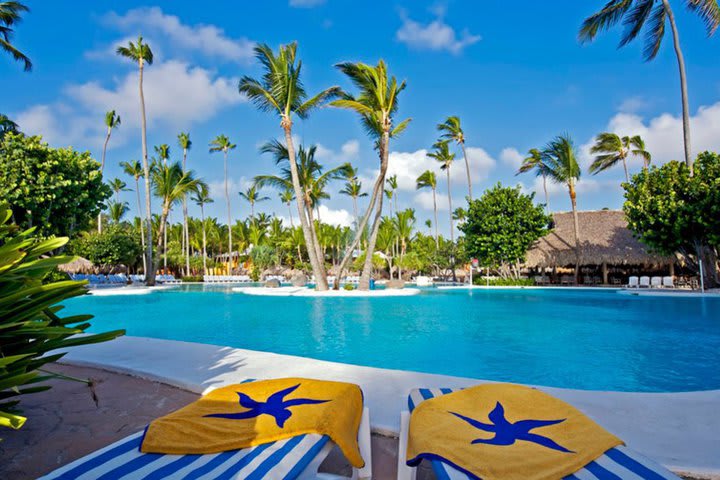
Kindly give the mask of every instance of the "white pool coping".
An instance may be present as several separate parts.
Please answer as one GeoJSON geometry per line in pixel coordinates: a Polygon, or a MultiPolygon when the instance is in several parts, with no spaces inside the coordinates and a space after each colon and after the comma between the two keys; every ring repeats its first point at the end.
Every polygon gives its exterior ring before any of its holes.
{"type": "Polygon", "coordinates": [[[346,290],[342,289],[336,290],[318,291],[305,287],[277,287],[273,288],[265,287],[233,287],[231,291],[248,295],[265,296],[282,296],[305,297],[330,297],[334,298],[343,297],[354,297],[358,298],[377,297],[389,297],[412,296],[421,293],[421,290],[413,288],[372,290],[368,291],[352,290],[346,290]]]}
{"type": "MultiPolygon", "coordinates": [[[[465,387],[484,382],[483,380],[359,366],[264,352],[194,343],[136,337],[122,337],[110,342],[73,348],[63,360],[75,364],[98,367],[160,381],[200,393],[250,378],[273,378],[294,376],[353,382],[362,386],[370,412],[373,430],[379,433],[398,435],[400,411],[407,409],[407,395],[410,389],[418,387],[465,387]]],[[[673,470],[706,475],[720,475],[720,390],[697,392],[665,393],[600,392],[541,387],[545,391],[574,405],[623,440],[634,449],[673,470]]]]}

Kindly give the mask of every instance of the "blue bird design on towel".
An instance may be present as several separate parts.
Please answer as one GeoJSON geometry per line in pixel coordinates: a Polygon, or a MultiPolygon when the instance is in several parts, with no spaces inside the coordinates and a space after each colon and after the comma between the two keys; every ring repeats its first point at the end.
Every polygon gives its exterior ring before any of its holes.
{"type": "Polygon", "coordinates": [[[490,413],[488,417],[492,424],[487,424],[454,412],[448,412],[466,422],[476,428],[488,432],[495,433],[494,437],[490,439],[485,439],[479,438],[472,441],[472,445],[480,443],[492,445],[505,446],[513,445],[517,441],[523,441],[535,443],[547,448],[567,453],[576,453],[558,444],[550,438],[530,432],[537,428],[558,424],[563,422],[567,419],[551,420],[521,420],[513,423],[506,419],[504,408],[500,402],[497,402],[496,406],[490,413]]]}
{"type": "Polygon", "coordinates": [[[294,406],[325,403],[331,400],[321,400],[300,398],[296,399],[284,400],[285,397],[296,390],[301,385],[298,384],[293,386],[279,391],[271,395],[266,402],[262,402],[254,400],[248,395],[241,392],[236,392],[239,398],[239,404],[249,410],[237,413],[223,413],[203,415],[207,417],[220,418],[237,420],[254,418],[264,414],[274,417],[278,427],[283,429],[284,423],[293,415],[289,408],[294,406]]]}

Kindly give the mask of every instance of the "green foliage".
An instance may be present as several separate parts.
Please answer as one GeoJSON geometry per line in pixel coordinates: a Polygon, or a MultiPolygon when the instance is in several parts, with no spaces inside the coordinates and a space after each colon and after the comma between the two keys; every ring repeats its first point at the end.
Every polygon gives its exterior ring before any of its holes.
{"type": "MultiPolygon", "coordinates": [[[[373,255],[373,259],[372,263],[375,270],[382,269],[386,264],[386,262],[376,251],[373,255]]],[[[363,252],[354,259],[353,264],[353,269],[357,271],[362,270],[365,260],[365,253],[363,252]]]]}
{"type": "Polygon", "coordinates": [[[695,163],[695,174],[691,177],[685,163],[673,161],[658,167],[653,167],[634,176],[631,182],[625,184],[625,202],[623,208],[628,220],[628,226],[641,241],[659,253],[669,255],[678,252],[687,256],[696,255],[700,252],[716,250],[720,247],[720,154],[706,152],[699,155],[695,163]]]}
{"type": "Polygon", "coordinates": [[[524,261],[526,253],[533,243],[549,232],[551,217],[545,214],[543,207],[534,204],[534,195],[526,195],[521,192],[519,187],[504,187],[499,183],[494,187],[486,191],[481,198],[470,203],[467,220],[459,229],[465,233],[467,254],[479,260],[480,265],[493,268],[519,264],[524,261]]]}
{"type": "Polygon", "coordinates": [[[192,282],[196,283],[199,282],[203,282],[204,280],[202,275],[193,275],[189,276],[183,276],[182,279],[183,282],[192,282]]]}
{"type": "Polygon", "coordinates": [[[490,286],[534,286],[535,284],[533,279],[527,278],[496,278],[487,280],[481,276],[475,276],[473,279],[473,285],[490,286]]]}
{"type": "Polygon", "coordinates": [[[142,247],[139,237],[135,232],[120,225],[110,225],[100,233],[90,232],[72,241],[69,246],[69,251],[74,254],[86,258],[96,265],[133,265],[141,259],[142,247]]]}
{"type": "Polygon", "coordinates": [[[347,283],[343,285],[343,289],[347,291],[351,291],[356,289],[355,288],[352,284],[349,284],[347,283]]]}
{"type": "Polygon", "coordinates": [[[32,229],[19,232],[10,224],[11,210],[6,206],[0,206],[0,426],[19,429],[27,419],[20,415],[17,406],[21,395],[47,390],[49,386],[39,384],[56,376],[40,370],[44,365],[59,360],[65,353],[55,353],[71,347],[107,341],[124,334],[123,329],[101,334],[80,336],[90,327],[91,314],[65,317],[58,316],[62,308],[58,303],[85,293],[84,282],[66,281],[43,283],[44,279],[58,266],[73,260],[68,256],[47,256],[68,242],[66,238],[39,240],[32,229]]]}
{"type": "Polygon", "coordinates": [[[267,245],[256,245],[250,252],[250,258],[255,268],[262,271],[278,263],[278,257],[276,251],[271,247],[267,245]]]}
{"type": "Polygon", "coordinates": [[[12,205],[13,220],[19,225],[26,227],[37,226],[37,233],[44,236],[68,236],[77,231],[86,229],[102,209],[105,201],[112,195],[109,187],[103,184],[98,162],[91,157],[89,152],[78,153],[71,148],[50,148],[39,136],[29,137],[19,133],[7,133],[0,144],[0,198],[12,205]]]}

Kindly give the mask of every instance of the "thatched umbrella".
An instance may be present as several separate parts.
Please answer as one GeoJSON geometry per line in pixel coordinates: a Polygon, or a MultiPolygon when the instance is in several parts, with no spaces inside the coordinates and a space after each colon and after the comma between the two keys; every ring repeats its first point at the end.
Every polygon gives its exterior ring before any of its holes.
{"type": "Polygon", "coordinates": [[[86,259],[82,257],[75,257],[75,259],[68,263],[60,265],[56,268],[61,271],[67,273],[94,273],[94,267],[93,263],[86,259]]]}
{"type": "MultiPolygon", "coordinates": [[[[580,255],[582,265],[592,265],[601,266],[603,270],[603,281],[607,283],[607,265],[635,265],[650,266],[671,265],[673,259],[651,253],[646,246],[633,236],[632,232],[628,229],[626,217],[622,211],[603,210],[578,212],[581,250],[580,255]]],[[[575,253],[572,212],[553,213],[554,227],[550,233],[536,242],[527,253],[525,266],[532,268],[542,268],[571,266],[575,264],[575,253]]]]}

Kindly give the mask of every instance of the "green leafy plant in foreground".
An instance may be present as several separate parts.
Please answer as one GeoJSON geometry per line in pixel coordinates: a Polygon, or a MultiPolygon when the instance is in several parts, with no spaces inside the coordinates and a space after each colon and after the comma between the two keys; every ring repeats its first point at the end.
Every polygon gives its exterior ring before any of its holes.
{"type": "Polygon", "coordinates": [[[19,429],[26,421],[17,408],[19,396],[46,390],[51,387],[40,383],[55,378],[72,379],[63,375],[45,371],[42,367],[63,357],[69,347],[107,341],[124,334],[124,330],[117,330],[100,334],[82,335],[91,325],[87,322],[93,315],[59,316],[62,306],[58,303],[85,293],[84,282],[70,281],[53,281],[43,284],[43,280],[58,266],[73,260],[70,256],[47,256],[53,251],[61,247],[67,242],[67,237],[41,240],[34,236],[34,228],[22,231],[10,223],[11,211],[7,205],[0,205],[0,427],[19,429]]]}

